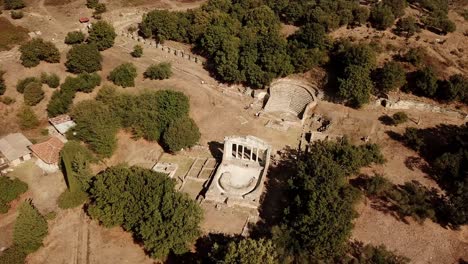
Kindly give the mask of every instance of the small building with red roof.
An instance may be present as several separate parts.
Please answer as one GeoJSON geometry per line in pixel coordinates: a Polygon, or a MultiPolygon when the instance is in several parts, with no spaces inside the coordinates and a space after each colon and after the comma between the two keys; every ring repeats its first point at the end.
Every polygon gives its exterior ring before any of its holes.
{"type": "Polygon", "coordinates": [[[52,137],[46,141],[30,146],[31,151],[37,159],[36,164],[45,171],[49,173],[56,172],[59,168],[60,152],[65,144],[61,140],[56,137],[52,137]]]}

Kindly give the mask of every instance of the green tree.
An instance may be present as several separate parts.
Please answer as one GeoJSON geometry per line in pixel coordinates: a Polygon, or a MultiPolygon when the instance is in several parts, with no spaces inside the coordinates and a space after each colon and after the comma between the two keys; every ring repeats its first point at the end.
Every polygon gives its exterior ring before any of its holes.
{"type": "Polygon", "coordinates": [[[414,77],[414,84],[410,86],[413,88],[411,88],[414,93],[433,98],[435,94],[436,95],[438,87],[438,80],[436,75],[433,69],[429,67],[424,67],[424,68],[415,72],[414,77]]]}
{"type": "Polygon", "coordinates": [[[95,11],[93,12],[93,16],[100,15],[103,13],[105,13],[107,11],[107,7],[106,6],[104,3],[99,3],[94,7],[95,11]]]}
{"type": "Polygon", "coordinates": [[[45,41],[40,38],[35,38],[20,46],[21,57],[22,65],[26,67],[34,67],[39,65],[40,61],[45,61],[51,63],[58,63],[60,60],[60,55],[59,51],[56,47],[52,42],[45,41]]]}
{"type": "Polygon", "coordinates": [[[48,74],[44,72],[42,73],[41,74],[41,81],[43,84],[47,84],[50,88],[57,88],[60,84],[60,78],[56,73],[48,74]]]}
{"type": "Polygon", "coordinates": [[[109,73],[108,79],[114,83],[115,84],[124,87],[134,87],[135,85],[135,81],[134,81],[137,76],[137,70],[135,66],[131,63],[125,63],[118,66],[109,73]]]}
{"type": "Polygon", "coordinates": [[[86,2],[86,6],[91,9],[93,9],[98,5],[99,1],[100,0],[87,0],[86,2]]]}
{"type": "Polygon", "coordinates": [[[409,118],[407,114],[404,112],[396,112],[396,113],[392,115],[392,120],[394,124],[394,125],[398,125],[407,122],[409,118]]]}
{"type": "Polygon", "coordinates": [[[188,117],[184,117],[175,120],[169,124],[169,126],[163,135],[163,141],[164,143],[170,151],[175,152],[179,151],[183,148],[190,147],[194,146],[200,138],[200,133],[198,128],[196,124],[192,119],[188,117]]]}
{"type": "Polygon", "coordinates": [[[44,97],[44,92],[42,88],[42,84],[37,82],[31,82],[25,87],[24,92],[24,101],[26,105],[32,106],[36,105],[40,102],[41,102],[44,97]]]}
{"type": "Polygon", "coordinates": [[[405,13],[405,9],[407,6],[407,1],[405,0],[384,0],[382,1],[383,5],[388,6],[391,10],[393,15],[397,18],[398,18],[404,15],[405,13]]]}
{"type": "Polygon", "coordinates": [[[30,106],[24,105],[19,111],[18,115],[20,127],[23,129],[31,129],[35,128],[39,125],[39,121],[36,115],[30,106]]]}
{"type": "Polygon", "coordinates": [[[374,87],[372,81],[369,76],[369,70],[363,67],[353,65],[346,68],[345,71],[344,76],[338,79],[338,95],[342,98],[349,104],[354,107],[360,107],[369,102],[371,93],[374,87]]]}
{"type": "Polygon", "coordinates": [[[99,51],[105,50],[112,47],[114,45],[114,41],[117,35],[116,34],[113,26],[107,22],[103,21],[99,21],[97,22],[92,24],[92,26],[89,32],[88,41],[91,44],[95,44],[97,47],[99,51]]]}
{"type": "Polygon", "coordinates": [[[353,225],[352,221],[357,215],[353,207],[360,193],[347,182],[344,177],[357,173],[360,168],[374,163],[384,163],[383,158],[377,145],[370,144],[358,146],[351,145],[346,138],[340,142],[328,142],[322,141],[316,142],[310,146],[310,150],[298,157],[294,165],[295,173],[290,177],[287,195],[290,205],[285,209],[281,225],[273,230],[274,239],[282,254],[293,257],[296,263],[314,263],[320,260],[329,260],[336,256],[341,256],[345,249],[345,244],[351,234],[353,225]]]}
{"type": "Polygon", "coordinates": [[[374,264],[405,264],[410,263],[410,259],[403,256],[398,255],[393,252],[389,251],[384,245],[375,246],[371,245],[365,245],[361,242],[353,242],[350,246],[350,250],[349,254],[353,258],[348,262],[344,262],[351,264],[351,263],[374,264]]]}
{"type": "Polygon", "coordinates": [[[48,117],[52,117],[57,116],[68,112],[75,96],[75,90],[73,90],[67,87],[62,85],[61,89],[59,90],[54,91],[50,100],[47,106],[48,117]]]}
{"type": "Polygon", "coordinates": [[[78,142],[71,140],[66,143],[60,153],[61,167],[68,189],[62,193],[58,199],[58,204],[60,208],[65,209],[77,207],[85,202],[88,198],[86,191],[88,190],[92,173],[89,166],[95,161],[94,157],[89,150],[78,142]]]}
{"type": "Polygon", "coordinates": [[[259,263],[272,264],[280,263],[278,256],[277,251],[272,242],[273,241],[262,239],[256,240],[249,238],[245,238],[238,241],[233,241],[229,243],[226,247],[222,247],[216,244],[214,245],[213,249],[215,255],[219,255],[221,259],[217,259],[213,260],[217,263],[232,264],[242,263],[245,264],[255,264],[259,263]]]}
{"type": "Polygon", "coordinates": [[[425,49],[421,47],[416,47],[418,48],[410,48],[402,57],[403,61],[409,62],[415,66],[421,66],[423,62],[423,61],[427,55],[426,51],[425,49]]]}
{"type": "Polygon", "coordinates": [[[360,25],[362,25],[366,23],[369,18],[370,14],[370,10],[367,7],[361,6],[356,8],[353,11],[354,20],[355,24],[360,25]]]}
{"type": "Polygon", "coordinates": [[[19,10],[12,10],[10,13],[12,19],[20,19],[24,17],[24,15],[23,11],[19,10]]]}
{"type": "Polygon", "coordinates": [[[99,174],[93,182],[90,189],[91,201],[89,208],[90,215],[108,227],[120,225],[126,230],[132,232],[134,237],[142,243],[146,251],[154,258],[163,260],[170,253],[181,254],[187,251],[188,247],[200,234],[199,226],[202,216],[202,209],[184,193],[175,192],[175,182],[166,175],[138,167],[119,167],[111,167],[99,174]]]}
{"type": "Polygon", "coordinates": [[[3,1],[5,10],[18,9],[24,8],[26,6],[23,0],[5,0],[3,1]]]}
{"type": "Polygon", "coordinates": [[[165,62],[164,62],[157,64],[153,64],[148,67],[144,73],[144,77],[153,80],[161,80],[170,78],[172,75],[171,63],[165,62]]]}
{"type": "Polygon", "coordinates": [[[86,72],[90,73],[101,70],[102,57],[96,45],[84,44],[79,44],[73,46],[70,50],[67,55],[67,61],[65,65],[70,72],[75,73],[81,73],[86,72]]]}
{"type": "Polygon", "coordinates": [[[468,103],[468,78],[461,74],[456,74],[451,76],[448,80],[444,81],[439,89],[441,94],[441,97],[445,100],[451,101],[455,100],[459,100],[468,103]]]}
{"type": "Polygon", "coordinates": [[[8,203],[14,200],[24,193],[28,190],[28,185],[17,178],[11,179],[7,177],[3,176],[4,177],[0,177],[0,214],[7,213],[9,208],[9,207],[8,203]]]}
{"type": "Polygon", "coordinates": [[[403,86],[406,82],[406,74],[404,68],[398,63],[392,61],[384,64],[384,66],[376,71],[374,83],[376,88],[381,92],[386,93],[393,91],[403,86]]]}
{"type": "Polygon", "coordinates": [[[70,45],[73,44],[80,44],[84,42],[85,40],[85,34],[80,31],[71,31],[73,32],[68,32],[65,39],[65,43],[70,45]]]}
{"type": "Polygon", "coordinates": [[[0,95],[3,95],[5,93],[6,89],[5,81],[3,77],[3,76],[5,73],[5,71],[1,71],[0,69],[0,95]]]}
{"type": "Polygon", "coordinates": [[[48,232],[48,227],[47,223],[45,219],[39,212],[36,207],[34,207],[30,201],[25,201],[27,202],[23,202],[19,208],[18,216],[15,223],[14,227],[13,236],[14,245],[23,251],[28,254],[34,252],[42,246],[42,242],[44,238],[48,232]]]}
{"type": "Polygon", "coordinates": [[[403,36],[410,37],[416,33],[421,31],[421,30],[417,23],[416,19],[412,16],[402,18],[397,22],[396,27],[396,33],[401,36],[403,36]]]}
{"type": "Polygon", "coordinates": [[[20,249],[18,249],[18,248],[14,246],[7,249],[0,254],[0,264],[24,264],[27,254],[20,249]]]}
{"type": "Polygon", "coordinates": [[[22,79],[18,80],[16,87],[16,90],[20,93],[24,93],[24,91],[27,85],[29,85],[31,83],[39,83],[40,85],[41,81],[38,78],[34,77],[29,77],[22,79]]]}
{"type": "Polygon", "coordinates": [[[375,5],[371,8],[370,19],[371,22],[373,27],[379,30],[384,30],[392,26],[395,20],[395,16],[392,12],[392,8],[386,5],[380,4],[376,4],[378,5],[375,5]]]}
{"type": "Polygon", "coordinates": [[[138,58],[142,56],[143,54],[143,47],[140,45],[135,45],[132,52],[131,53],[131,54],[133,57],[138,58]]]}
{"type": "Polygon", "coordinates": [[[74,137],[83,141],[88,144],[89,148],[97,154],[101,158],[106,158],[110,157],[117,147],[116,133],[119,127],[118,121],[108,107],[102,103],[97,101],[87,100],[79,103],[74,106],[71,112],[71,115],[77,125],[70,130],[70,136],[74,137]]]}

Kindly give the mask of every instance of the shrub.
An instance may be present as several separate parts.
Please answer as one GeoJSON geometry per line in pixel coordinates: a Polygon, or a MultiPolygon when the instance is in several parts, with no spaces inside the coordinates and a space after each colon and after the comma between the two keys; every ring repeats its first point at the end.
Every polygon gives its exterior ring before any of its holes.
{"type": "Polygon", "coordinates": [[[396,112],[396,113],[392,115],[392,121],[394,125],[398,125],[407,122],[409,118],[407,114],[404,112],[396,112]]]}
{"type": "Polygon", "coordinates": [[[156,65],[154,64],[149,66],[144,73],[144,77],[153,80],[157,79],[160,80],[166,79],[170,78],[172,74],[171,65],[170,63],[164,62],[156,65]]]}
{"type": "Polygon", "coordinates": [[[16,102],[16,100],[15,99],[8,96],[4,96],[0,97],[0,102],[1,102],[6,105],[10,105],[16,102]]]}
{"type": "Polygon", "coordinates": [[[87,0],[86,2],[86,6],[91,9],[93,9],[99,4],[99,0],[87,0]]]}
{"type": "Polygon", "coordinates": [[[94,15],[99,15],[107,11],[106,5],[103,3],[99,3],[95,6],[95,10],[93,14],[94,15]]]}
{"type": "Polygon", "coordinates": [[[19,208],[19,212],[14,226],[13,239],[16,248],[17,247],[26,253],[31,253],[35,251],[41,247],[43,239],[47,235],[48,231],[48,227],[47,223],[45,219],[39,212],[36,207],[34,207],[30,201],[25,201],[27,202],[23,202],[19,208]]]}
{"type": "Polygon", "coordinates": [[[25,183],[16,178],[15,179],[11,179],[7,177],[3,176],[0,179],[0,214],[6,213],[8,211],[9,207],[8,203],[14,200],[22,194],[26,192],[29,186],[25,183]]]}
{"type": "Polygon", "coordinates": [[[384,30],[392,26],[395,20],[395,17],[393,13],[392,14],[392,9],[386,5],[381,4],[377,4],[371,8],[370,19],[372,26],[379,30],[384,30]]]}
{"type": "Polygon", "coordinates": [[[97,22],[92,24],[92,26],[89,32],[88,41],[89,43],[94,44],[96,45],[99,51],[105,50],[113,46],[114,44],[115,37],[117,36],[114,29],[112,25],[107,22],[103,21],[99,21],[97,22]]]}
{"type": "Polygon", "coordinates": [[[44,97],[44,92],[42,89],[42,83],[32,82],[25,87],[24,94],[24,101],[26,105],[33,106],[38,104],[44,97]]]}
{"type": "Polygon", "coordinates": [[[353,260],[345,263],[368,264],[374,263],[377,264],[405,264],[410,263],[410,259],[406,258],[388,250],[384,245],[375,246],[371,245],[365,245],[361,242],[353,242],[350,246],[350,250],[349,254],[352,256],[353,260]]]}
{"type": "Polygon", "coordinates": [[[12,246],[4,251],[0,254],[0,264],[24,264],[27,254],[16,246],[12,246]]]}
{"type": "Polygon", "coordinates": [[[11,18],[14,19],[20,19],[24,17],[24,13],[21,11],[12,10],[10,14],[11,14],[11,18]]]}
{"type": "Polygon", "coordinates": [[[375,175],[374,177],[368,178],[365,180],[364,185],[364,189],[367,195],[376,196],[380,196],[388,192],[392,187],[392,186],[391,182],[381,175],[375,175]]]}
{"type": "Polygon", "coordinates": [[[52,42],[45,41],[40,38],[35,38],[20,46],[21,57],[22,65],[26,67],[34,67],[39,65],[40,61],[45,61],[51,63],[58,63],[60,60],[60,55],[59,51],[56,47],[52,42]]]}
{"type": "Polygon", "coordinates": [[[212,247],[212,251],[210,252],[210,256],[214,263],[223,263],[227,264],[244,263],[255,264],[253,263],[274,264],[278,264],[280,263],[276,249],[271,240],[260,239],[256,240],[249,238],[243,238],[236,241],[236,240],[229,242],[226,246],[216,244],[212,247]]]}
{"type": "Polygon", "coordinates": [[[36,115],[30,106],[24,105],[20,110],[17,116],[18,116],[19,120],[20,127],[23,129],[31,129],[35,128],[39,125],[39,121],[36,115]]]}
{"type": "Polygon", "coordinates": [[[67,61],[65,64],[68,70],[73,73],[81,73],[86,72],[90,73],[101,70],[102,66],[101,67],[102,57],[96,45],[84,44],[79,44],[73,46],[70,50],[67,55],[67,61]]]}
{"type": "Polygon", "coordinates": [[[5,10],[18,9],[24,8],[26,6],[23,0],[5,0],[3,1],[5,10]]]}
{"type": "Polygon", "coordinates": [[[135,45],[133,51],[131,53],[132,56],[136,58],[138,58],[142,56],[143,54],[143,47],[140,45],[135,45]]]}
{"type": "Polygon", "coordinates": [[[110,72],[108,79],[111,81],[115,84],[124,87],[131,87],[135,86],[135,84],[134,80],[137,76],[137,70],[135,66],[131,63],[125,63],[120,65],[110,72]]]}
{"type": "Polygon", "coordinates": [[[57,205],[58,203],[59,208],[64,209],[68,209],[77,207],[83,204],[88,198],[87,194],[85,192],[81,191],[77,191],[73,192],[69,190],[65,190],[58,198],[57,205]]]}
{"type": "Polygon", "coordinates": [[[398,63],[392,61],[384,64],[384,66],[376,71],[374,83],[375,83],[375,86],[380,92],[387,93],[403,86],[406,82],[406,74],[404,68],[398,63]]]}
{"type": "Polygon", "coordinates": [[[41,72],[41,81],[43,84],[47,84],[50,88],[57,88],[60,84],[60,77],[56,74],[55,73],[49,74],[43,72],[42,74],[41,72]]]}
{"type": "Polygon", "coordinates": [[[468,78],[461,74],[457,74],[450,76],[449,80],[443,81],[439,88],[442,99],[450,101],[457,100],[464,102],[468,104],[468,78]]]}
{"type": "Polygon", "coordinates": [[[80,31],[71,31],[73,32],[68,32],[66,37],[65,39],[65,43],[68,44],[78,44],[83,43],[85,39],[85,34],[80,31]]]}
{"type": "Polygon", "coordinates": [[[165,145],[171,152],[175,152],[179,151],[183,148],[190,147],[194,146],[200,138],[200,133],[198,128],[194,121],[188,117],[183,117],[185,118],[180,118],[170,123],[169,126],[163,135],[163,141],[165,145]]]}
{"type": "Polygon", "coordinates": [[[24,93],[25,88],[31,83],[36,83],[40,84],[41,82],[38,78],[34,77],[28,77],[17,81],[16,90],[20,93],[24,93]]]}
{"type": "Polygon", "coordinates": [[[62,89],[54,91],[50,100],[47,106],[48,117],[52,117],[57,116],[68,112],[71,105],[72,105],[74,97],[75,97],[75,91],[61,88],[62,89]]]}
{"type": "Polygon", "coordinates": [[[101,78],[98,74],[94,72],[95,73],[82,73],[80,74],[76,77],[78,84],[75,88],[76,91],[85,92],[85,93],[89,93],[93,91],[95,87],[99,86],[101,83],[101,78]]]}
{"type": "Polygon", "coordinates": [[[435,220],[435,212],[433,208],[433,204],[434,196],[427,188],[416,182],[407,182],[398,189],[396,189],[389,193],[390,198],[392,199],[394,203],[397,207],[397,212],[404,216],[410,216],[417,220],[417,221],[422,222],[427,218],[435,220]]]}
{"type": "Polygon", "coordinates": [[[55,211],[52,211],[48,212],[48,213],[44,215],[45,219],[49,221],[50,220],[54,220],[56,218],[57,214],[55,211]]]}
{"type": "Polygon", "coordinates": [[[369,74],[369,70],[363,67],[353,65],[346,68],[344,75],[338,79],[338,95],[343,99],[350,105],[358,108],[369,102],[371,93],[373,89],[373,84],[370,78],[369,74]]]}
{"type": "Polygon", "coordinates": [[[424,68],[414,73],[414,84],[413,82],[410,88],[414,93],[425,96],[433,98],[435,94],[436,95],[438,87],[438,80],[436,75],[433,69],[429,67],[424,67],[424,68]]]}
{"type": "Polygon", "coordinates": [[[5,81],[3,77],[3,76],[5,73],[5,72],[0,70],[0,95],[3,95],[5,93],[6,89],[5,81]]]}
{"type": "Polygon", "coordinates": [[[396,30],[395,30],[398,35],[403,36],[410,37],[416,33],[421,31],[421,30],[418,25],[416,19],[412,16],[407,16],[409,17],[402,18],[397,22],[396,26],[396,30]]]}
{"type": "Polygon", "coordinates": [[[416,47],[418,48],[410,48],[407,53],[402,56],[402,58],[403,60],[412,64],[415,66],[420,66],[422,63],[424,58],[427,56],[426,53],[425,49],[421,47],[416,47]]]}

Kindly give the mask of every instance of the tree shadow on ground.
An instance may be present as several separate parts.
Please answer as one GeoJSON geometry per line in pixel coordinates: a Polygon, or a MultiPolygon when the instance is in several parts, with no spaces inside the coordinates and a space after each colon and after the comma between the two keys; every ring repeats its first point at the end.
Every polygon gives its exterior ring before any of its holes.
{"type": "Polygon", "coordinates": [[[213,261],[210,257],[210,254],[216,253],[213,249],[215,246],[215,244],[219,246],[225,246],[230,242],[242,238],[239,236],[233,236],[224,234],[214,233],[210,233],[197,239],[194,248],[194,252],[187,252],[183,254],[178,255],[171,253],[167,259],[164,263],[169,264],[180,264],[209,263],[213,263],[213,261]]]}
{"type": "Polygon", "coordinates": [[[295,172],[295,160],[299,154],[297,150],[290,148],[286,148],[277,152],[280,154],[272,159],[271,163],[265,184],[265,190],[260,203],[259,211],[260,219],[257,224],[249,227],[251,236],[254,238],[265,237],[271,237],[271,230],[273,226],[280,224],[284,210],[288,206],[286,194],[288,187],[288,180],[295,172]]]}
{"type": "Polygon", "coordinates": [[[378,120],[383,124],[387,126],[391,126],[395,124],[394,123],[393,118],[387,115],[384,115],[378,118],[378,120]]]}

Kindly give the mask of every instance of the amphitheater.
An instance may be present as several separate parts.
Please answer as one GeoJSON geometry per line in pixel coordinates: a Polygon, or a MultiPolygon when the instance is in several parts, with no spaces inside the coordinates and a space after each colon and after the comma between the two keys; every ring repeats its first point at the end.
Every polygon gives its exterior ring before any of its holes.
{"type": "Polygon", "coordinates": [[[300,121],[304,120],[308,113],[317,103],[317,89],[310,84],[303,81],[284,78],[285,79],[280,79],[272,83],[270,87],[270,94],[269,99],[264,108],[264,112],[273,114],[276,117],[284,121],[300,121]]]}

